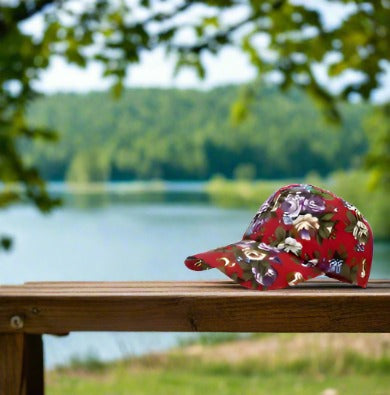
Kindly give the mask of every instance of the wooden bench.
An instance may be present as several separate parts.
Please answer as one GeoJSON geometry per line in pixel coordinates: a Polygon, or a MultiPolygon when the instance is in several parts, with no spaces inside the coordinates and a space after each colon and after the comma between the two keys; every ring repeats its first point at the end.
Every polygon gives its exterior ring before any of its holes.
{"type": "Polygon", "coordinates": [[[366,290],[332,281],[316,280],[289,289],[266,292],[248,291],[229,281],[181,282],[56,282],[28,283],[18,286],[0,286],[0,395],[39,395],[44,394],[42,334],[66,334],[73,331],[148,331],[227,332],[390,332],[390,280],[373,280],[366,290]]]}

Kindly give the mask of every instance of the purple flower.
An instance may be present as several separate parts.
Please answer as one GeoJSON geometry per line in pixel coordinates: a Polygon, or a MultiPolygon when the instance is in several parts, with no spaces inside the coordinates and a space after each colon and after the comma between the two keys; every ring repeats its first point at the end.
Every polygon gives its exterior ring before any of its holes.
{"type": "Polygon", "coordinates": [[[355,251],[359,252],[363,252],[365,251],[365,247],[364,243],[359,243],[355,245],[355,251]]]}
{"type": "Polygon", "coordinates": [[[253,247],[253,243],[257,243],[256,242],[255,240],[242,240],[239,242],[234,244],[237,246],[243,249],[247,248],[251,248],[253,247]]]}
{"type": "Polygon", "coordinates": [[[269,259],[270,261],[275,262],[279,264],[281,264],[281,261],[278,255],[274,255],[276,256],[270,256],[269,259]]]}
{"type": "Polygon", "coordinates": [[[267,201],[263,203],[260,207],[257,212],[258,215],[262,214],[267,211],[270,207],[270,205],[268,201],[267,201]]]}
{"type": "Polygon", "coordinates": [[[316,266],[317,268],[323,272],[328,272],[330,268],[330,264],[328,260],[324,258],[322,258],[318,263],[316,266]]]}
{"type": "Polygon", "coordinates": [[[304,229],[300,232],[300,234],[301,238],[305,240],[310,240],[310,234],[308,230],[304,229]]]}
{"type": "Polygon", "coordinates": [[[296,218],[300,213],[302,209],[305,198],[301,195],[297,193],[298,194],[288,194],[287,196],[281,205],[282,210],[284,211],[284,215],[285,215],[291,218],[296,218]]]}
{"type": "Polygon", "coordinates": [[[263,242],[261,242],[258,246],[258,248],[264,251],[272,252],[275,253],[279,253],[281,250],[275,247],[269,245],[263,242]]]}
{"type": "Polygon", "coordinates": [[[313,195],[303,201],[303,210],[309,213],[316,213],[321,212],[325,210],[325,204],[323,200],[320,196],[313,195]]]}
{"type": "Polygon", "coordinates": [[[343,264],[344,263],[342,259],[332,259],[329,261],[330,267],[330,272],[339,274],[341,271],[343,264]]]}
{"type": "Polygon", "coordinates": [[[261,205],[257,212],[259,215],[265,212],[271,207],[270,204],[274,198],[276,194],[276,192],[273,193],[273,194],[269,196],[265,202],[261,205]]]}
{"type": "Polygon", "coordinates": [[[271,267],[265,270],[264,274],[262,274],[254,267],[252,267],[252,272],[254,275],[255,280],[260,284],[266,287],[268,287],[272,285],[276,279],[277,277],[277,272],[271,267]]]}
{"type": "Polygon", "coordinates": [[[261,226],[263,226],[265,222],[269,219],[262,217],[258,216],[260,217],[255,217],[253,221],[248,230],[249,234],[254,233],[255,233],[259,230],[261,226]]]}

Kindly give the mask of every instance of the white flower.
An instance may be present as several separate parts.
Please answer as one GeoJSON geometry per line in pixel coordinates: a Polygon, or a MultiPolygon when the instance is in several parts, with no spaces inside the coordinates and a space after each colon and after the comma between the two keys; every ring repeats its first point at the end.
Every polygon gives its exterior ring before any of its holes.
{"type": "Polygon", "coordinates": [[[345,206],[350,210],[354,212],[359,216],[361,217],[362,216],[361,212],[357,209],[357,207],[353,205],[346,201],[344,201],[345,206]]]}
{"type": "Polygon", "coordinates": [[[353,235],[355,238],[356,239],[360,241],[365,237],[368,235],[368,228],[362,221],[358,220],[353,230],[353,235]]]}
{"type": "Polygon", "coordinates": [[[246,257],[250,260],[263,260],[266,256],[266,254],[256,250],[247,248],[243,250],[243,251],[246,257]]]}
{"type": "Polygon", "coordinates": [[[294,286],[301,282],[304,282],[305,280],[302,274],[298,272],[294,272],[296,273],[292,273],[289,277],[288,275],[288,285],[290,286],[294,286]]]}
{"type": "Polygon", "coordinates": [[[300,236],[301,238],[306,240],[310,240],[310,231],[319,229],[320,225],[317,217],[313,217],[312,214],[309,213],[304,215],[299,215],[293,222],[293,224],[297,231],[300,232],[300,236]]]}
{"type": "Polygon", "coordinates": [[[306,214],[304,215],[299,215],[293,222],[294,227],[299,231],[304,230],[319,229],[320,225],[319,227],[318,218],[314,217],[310,214],[306,214]]]}
{"type": "Polygon", "coordinates": [[[254,240],[242,240],[239,242],[235,244],[239,247],[240,247],[244,250],[245,249],[252,248],[253,244],[257,242],[254,240]]]}
{"type": "Polygon", "coordinates": [[[318,263],[318,259],[312,259],[307,261],[306,261],[302,263],[302,266],[307,267],[313,267],[317,265],[318,263]]]}
{"type": "Polygon", "coordinates": [[[287,237],[284,241],[284,242],[278,244],[277,248],[280,249],[284,250],[286,252],[291,252],[295,254],[296,255],[298,255],[302,248],[302,244],[295,239],[291,237],[287,237]]]}

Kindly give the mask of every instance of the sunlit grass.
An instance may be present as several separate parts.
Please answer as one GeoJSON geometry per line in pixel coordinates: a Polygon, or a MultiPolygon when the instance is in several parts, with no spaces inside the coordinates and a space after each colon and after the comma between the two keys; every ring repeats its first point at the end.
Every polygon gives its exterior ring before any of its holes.
{"type": "Polygon", "coordinates": [[[325,394],[327,389],[329,394],[374,395],[382,395],[389,394],[389,379],[384,375],[358,376],[351,375],[339,376],[332,375],[315,377],[305,374],[296,374],[283,372],[277,372],[273,374],[263,373],[260,366],[256,375],[243,375],[229,372],[225,373],[206,372],[207,366],[202,373],[189,371],[165,370],[138,372],[134,373],[116,371],[111,377],[98,379],[90,377],[79,379],[75,377],[68,378],[49,386],[48,395],[61,395],[65,394],[82,395],[86,394],[103,395],[141,395],[152,394],[171,395],[182,394],[186,395],[205,394],[227,395],[248,394],[272,394],[279,395],[294,394],[301,395],[325,394]],[[329,389],[335,390],[330,393],[329,389]]]}
{"type": "Polygon", "coordinates": [[[47,374],[47,394],[52,395],[71,394],[75,395],[166,394],[225,394],[322,394],[385,395],[390,394],[390,353],[387,336],[354,334],[344,335],[330,335],[322,334],[314,335],[274,334],[260,337],[256,335],[249,338],[222,341],[222,336],[215,336],[215,344],[194,343],[190,346],[180,347],[165,353],[130,358],[126,360],[109,363],[96,369],[96,363],[91,363],[91,356],[86,358],[84,367],[81,361],[66,368],[58,369],[47,374]],[[264,350],[257,355],[244,358],[251,345],[264,350]],[[233,353],[242,354],[238,359],[222,357],[227,350],[233,353]],[[277,341],[277,349],[272,347],[277,341]],[[320,346],[321,339],[326,342],[320,346]]]}

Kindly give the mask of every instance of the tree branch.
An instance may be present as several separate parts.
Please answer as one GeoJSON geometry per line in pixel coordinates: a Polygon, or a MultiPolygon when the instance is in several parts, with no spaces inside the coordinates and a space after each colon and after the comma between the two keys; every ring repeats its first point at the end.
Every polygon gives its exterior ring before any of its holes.
{"type": "Polygon", "coordinates": [[[55,0],[38,0],[33,3],[36,6],[31,6],[31,2],[26,2],[22,0],[17,7],[0,7],[0,37],[7,35],[10,30],[10,26],[13,27],[19,23],[27,19],[40,12],[47,6],[52,3],[59,2],[55,0]],[[7,11],[11,20],[11,24],[7,24],[6,19],[3,15],[4,15],[4,11],[7,11]]]}

